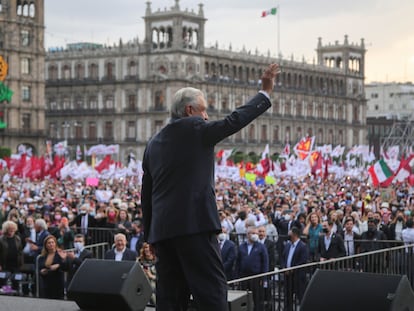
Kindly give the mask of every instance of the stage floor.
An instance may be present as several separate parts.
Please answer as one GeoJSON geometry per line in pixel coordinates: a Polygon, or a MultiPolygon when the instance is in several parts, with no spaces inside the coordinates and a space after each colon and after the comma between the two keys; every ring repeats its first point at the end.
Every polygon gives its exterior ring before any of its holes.
{"type": "MultiPolygon", "coordinates": [[[[3,311],[79,311],[81,310],[78,306],[74,301],[60,300],[54,300],[35,298],[21,297],[2,295],[0,297],[0,310],[3,311]]],[[[146,307],[145,311],[155,311],[155,308],[146,307]]]]}

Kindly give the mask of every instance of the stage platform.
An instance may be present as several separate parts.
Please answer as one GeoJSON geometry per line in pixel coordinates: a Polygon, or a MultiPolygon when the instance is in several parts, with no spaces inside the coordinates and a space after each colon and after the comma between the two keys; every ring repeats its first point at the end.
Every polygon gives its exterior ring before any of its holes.
{"type": "MultiPolygon", "coordinates": [[[[3,311],[82,311],[74,301],[60,300],[54,300],[35,298],[22,297],[2,295],[0,297],[0,310],[3,311]]],[[[155,308],[150,307],[146,307],[144,311],[155,311],[155,308]]]]}

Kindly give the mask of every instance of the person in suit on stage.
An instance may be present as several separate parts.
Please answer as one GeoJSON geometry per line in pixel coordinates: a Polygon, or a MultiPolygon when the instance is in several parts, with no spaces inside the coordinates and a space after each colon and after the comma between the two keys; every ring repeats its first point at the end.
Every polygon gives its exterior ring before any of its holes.
{"type": "Polygon", "coordinates": [[[89,250],[85,248],[85,238],[83,234],[76,234],[74,238],[74,244],[75,252],[67,252],[67,264],[68,268],[67,285],[69,285],[74,275],[84,260],[88,259],[93,258],[93,253],[89,250]]]}
{"type": "MultiPolygon", "coordinates": [[[[266,227],[264,226],[259,226],[258,229],[259,242],[263,244],[266,247],[268,255],[269,261],[269,271],[274,271],[275,267],[276,259],[276,245],[275,241],[271,240],[272,239],[267,238],[266,227]]],[[[272,305],[273,301],[271,293],[271,286],[270,288],[271,283],[269,282],[265,282],[264,285],[264,297],[265,301],[266,309],[272,309],[272,305]]]]}
{"type": "Polygon", "coordinates": [[[31,250],[31,255],[34,259],[35,258],[40,254],[44,246],[44,242],[45,238],[50,234],[47,230],[47,225],[44,219],[36,219],[35,223],[36,239],[35,241],[29,240],[27,241],[32,245],[30,246],[31,250]]]}
{"type": "MultiPolygon", "coordinates": [[[[237,277],[240,278],[268,272],[269,270],[269,262],[267,250],[263,244],[259,242],[258,229],[254,227],[249,227],[247,231],[247,240],[240,245],[238,250],[236,267],[237,273],[237,277]]],[[[254,311],[264,311],[264,284],[268,280],[261,278],[254,278],[241,285],[245,289],[251,290],[253,294],[254,311]]]]}
{"type": "Polygon", "coordinates": [[[234,277],[234,266],[236,259],[236,247],[234,242],[230,240],[227,239],[226,229],[223,226],[223,232],[221,232],[218,236],[218,244],[219,242],[221,256],[227,281],[232,280],[234,277]]]}
{"type": "Polygon", "coordinates": [[[322,229],[323,235],[319,236],[318,250],[319,260],[322,261],[328,260],[334,258],[342,257],[346,255],[346,252],[343,239],[339,234],[332,232],[333,224],[334,223],[330,220],[322,222],[322,229]]]}
{"type": "Polygon", "coordinates": [[[270,95],[272,93],[278,68],[278,64],[271,64],[263,73],[261,80],[261,90],[243,106],[239,107],[224,119],[208,122],[207,103],[202,91],[189,87],[182,88],[175,93],[171,107],[171,121],[148,142],[143,158],[142,205],[145,237],[147,241],[155,246],[157,257],[157,310],[186,310],[191,293],[199,310],[227,310],[227,285],[216,236],[221,230],[215,195],[214,174],[215,145],[224,139],[240,130],[262,114],[271,107],[270,95]]]}
{"type": "MultiPolygon", "coordinates": [[[[309,250],[307,245],[302,241],[300,239],[301,230],[296,227],[292,227],[289,233],[289,241],[285,245],[281,258],[281,268],[290,268],[296,266],[302,265],[307,263],[309,256],[309,250]]],[[[299,302],[300,303],[306,288],[306,270],[302,269],[297,271],[293,270],[289,271],[284,274],[285,280],[284,288],[285,290],[285,302],[287,310],[293,310],[293,300],[294,302],[293,294],[296,294],[299,302]]]]}
{"type": "Polygon", "coordinates": [[[131,250],[127,248],[127,242],[126,237],[123,233],[119,233],[114,236],[115,247],[112,249],[106,252],[104,259],[110,260],[121,261],[136,261],[136,260],[138,256],[137,252],[131,250]]]}

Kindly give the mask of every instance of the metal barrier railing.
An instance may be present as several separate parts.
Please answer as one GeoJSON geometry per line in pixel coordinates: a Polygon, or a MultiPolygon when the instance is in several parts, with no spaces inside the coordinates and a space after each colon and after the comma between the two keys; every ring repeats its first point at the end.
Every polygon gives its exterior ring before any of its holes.
{"type": "Polygon", "coordinates": [[[406,275],[413,287],[414,284],[414,245],[404,245],[400,246],[344,257],[318,262],[309,263],[302,265],[261,274],[232,280],[227,283],[231,289],[253,290],[253,298],[256,298],[256,303],[264,303],[263,308],[268,311],[295,310],[299,310],[300,303],[307,285],[316,269],[321,269],[343,271],[354,271],[387,274],[395,274],[406,275]]]}
{"type": "MultiPolygon", "coordinates": [[[[106,242],[101,242],[103,243],[98,243],[90,245],[85,245],[85,249],[86,249],[90,250],[93,254],[93,258],[100,259],[104,259],[104,258],[106,251],[110,249],[110,244],[106,242]]],[[[35,264],[35,271],[36,297],[40,297],[40,276],[38,266],[38,261],[41,256],[40,255],[36,257],[35,264]]],[[[75,249],[67,249],[64,251],[75,251],[75,249]]],[[[67,278],[67,273],[65,270],[65,281],[67,278]]]]}

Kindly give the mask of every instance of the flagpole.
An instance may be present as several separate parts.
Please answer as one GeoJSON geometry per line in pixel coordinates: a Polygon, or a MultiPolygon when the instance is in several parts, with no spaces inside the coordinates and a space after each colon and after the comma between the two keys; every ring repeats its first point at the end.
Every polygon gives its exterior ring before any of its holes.
{"type": "Polygon", "coordinates": [[[278,27],[277,32],[277,53],[278,53],[277,57],[279,57],[281,52],[280,51],[280,7],[281,6],[277,5],[277,29],[278,27]]]}

